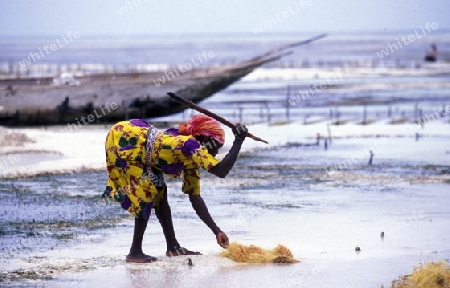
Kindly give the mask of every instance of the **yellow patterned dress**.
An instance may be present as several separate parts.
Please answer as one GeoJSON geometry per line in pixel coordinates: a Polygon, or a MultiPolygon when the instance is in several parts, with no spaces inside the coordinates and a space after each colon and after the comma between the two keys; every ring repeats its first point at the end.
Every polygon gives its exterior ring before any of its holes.
{"type": "Polygon", "coordinates": [[[161,132],[144,120],[134,119],[129,121],[123,121],[112,126],[106,138],[105,146],[108,177],[107,186],[103,195],[120,202],[123,209],[127,210],[137,218],[148,219],[153,206],[157,206],[165,190],[165,185],[162,173],[172,177],[179,177],[183,175],[182,191],[187,194],[200,194],[200,166],[207,171],[219,163],[217,159],[208,153],[207,149],[203,146],[192,136],[179,135],[178,129],[171,129],[161,132]]]}

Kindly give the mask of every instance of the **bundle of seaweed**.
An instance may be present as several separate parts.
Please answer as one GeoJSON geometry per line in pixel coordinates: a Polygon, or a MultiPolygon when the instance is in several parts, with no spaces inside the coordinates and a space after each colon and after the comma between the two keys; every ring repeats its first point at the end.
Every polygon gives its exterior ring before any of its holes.
{"type": "Polygon", "coordinates": [[[450,288],[450,267],[448,262],[442,261],[437,263],[432,262],[421,265],[415,267],[413,273],[409,275],[404,276],[397,280],[393,281],[392,288],[450,288]]]}
{"type": "Polygon", "coordinates": [[[219,255],[227,257],[237,262],[242,263],[295,263],[300,261],[295,259],[294,259],[292,254],[290,250],[286,247],[280,244],[276,248],[269,250],[252,245],[248,246],[234,242],[229,244],[228,249],[224,251],[219,255]]]}

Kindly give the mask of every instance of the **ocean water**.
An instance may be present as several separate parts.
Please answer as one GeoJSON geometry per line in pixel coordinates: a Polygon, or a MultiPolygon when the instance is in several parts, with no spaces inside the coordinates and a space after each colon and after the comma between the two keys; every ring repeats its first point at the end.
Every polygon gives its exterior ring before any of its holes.
{"type": "MultiPolygon", "coordinates": [[[[204,101],[205,107],[219,112],[236,121],[287,121],[291,115],[296,119],[304,119],[306,123],[310,117],[339,121],[342,115],[345,119],[372,120],[378,118],[395,120],[406,117],[415,121],[442,108],[449,102],[450,85],[448,81],[450,70],[450,31],[435,30],[406,45],[401,42],[402,37],[406,37],[416,31],[387,31],[383,33],[364,32],[331,34],[310,44],[291,49],[291,54],[264,66],[235,84],[204,101]],[[424,63],[423,58],[432,43],[438,46],[439,62],[430,64],[424,63]],[[370,106],[364,112],[363,105],[370,106]],[[383,49],[386,53],[381,55],[383,49]]],[[[23,67],[23,60],[61,39],[57,37],[39,38],[0,38],[0,72],[25,75],[37,75],[57,72],[55,64],[69,69],[91,66],[85,69],[127,70],[140,69],[170,69],[188,63],[205,67],[211,66],[235,64],[287,44],[307,39],[317,35],[312,33],[284,34],[273,33],[250,35],[237,34],[142,35],[138,37],[103,37],[83,36],[48,54],[30,61],[31,65],[23,67]],[[213,57],[204,57],[209,51],[213,57]]],[[[170,117],[155,120],[176,120],[186,118],[186,114],[178,114],[170,117]]]]}
{"type": "MultiPolygon", "coordinates": [[[[106,171],[92,171],[82,163],[71,174],[60,174],[61,163],[43,174],[33,175],[33,165],[28,177],[0,178],[0,246],[0,280],[11,285],[32,285],[53,287],[107,285],[145,287],[150,279],[167,287],[194,287],[216,281],[218,287],[242,287],[242,278],[251,279],[253,287],[359,287],[377,287],[411,271],[413,265],[424,262],[450,259],[448,246],[450,159],[449,141],[450,93],[449,81],[450,33],[438,30],[382,59],[376,53],[414,31],[401,31],[382,34],[361,33],[332,35],[315,43],[294,49],[292,54],[274,63],[261,68],[200,104],[234,121],[244,121],[258,136],[271,138],[271,146],[252,146],[244,151],[227,179],[219,179],[202,172],[202,192],[213,217],[233,241],[270,247],[280,242],[287,245],[302,262],[292,266],[242,266],[217,257],[220,250],[208,228],[197,218],[181,188],[180,179],[169,179],[169,195],[175,225],[181,244],[204,253],[204,257],[194,257],[194,269],[186,270],[185,258],[170,260],[164,258],[164,240],[156,219],[152,216],[144,243],[146,252],[161,258],[161,262],[153,266],[138,266],[122,263],[131,241],[133,219],[115,203],[106,202],[100,198],[106,181],[106,171]],[[441,61],[433,64],[423,63],[422,58],[431,43],[437,43],[441,61]],[[326,136],[328,127],[335,138],[325,151],[323,140],[315,147],[316,132],[326,136]],[[423,129],[413,122],[434,114],[423,129]],[[375,153],[373,165],[367,165],[371,148],[375,153]],[[355,245],[361,246],[363,253],[354,253],[355,245]],[[387,232],[384,241],[379,236],[381,231],[387,232]],[[362,121],[370,121],[369,125],[360,125],[362,121]]],[[[276,47],[313,36],[308,34],[256,35],[167,35],[120,38],[84,37],[38,60],[34,64],[88,64],[115,65],[156,64],[171,65],[188,63],[204,51],[213,51],[215,56],[204,62],[204,66],[237,63],[276,47]]],[[[44,46],[54,42],[57,38],[42,39],[0,39],[1,71],[5,71],[44,46]]],[[[37,167],[52,167],[46,153],[34,153],[28,145],[1,150],[2,156],[16,153],[26,160],[28,154],[37,167]]],[[[186,120],[194,111],[188,110],[183,113],[148,120],[160,122],[186,120]]],[[[44,139],[39,128],[18,131],[47,144],[54,138],[44,139]]],[[[94,130],[87,139],[105,138],[102,131],[94,130]]],[[[57,136],[46,130],[44,136],[76,138],[76,134],[57,136]]],[[[60,158],[76,162],[73,155],[52,154],[60,158]]]]}
{"type": "MultiPolygon", "coordinates": [[[[283,45],[308,39],[321,33],[306,33],[290,34],[268,33],[255,35],[243,34],[206,34],[168,35],[144,35],[123,37],[87,36],[82,35],[77,39],[49,53],[43,52],[44,56],[39,59],[35,58],[34,64],[168,64],[182,64],[190,62],[205,50],[214,52],[214,56],[203,63],[206,66],[242,61],[283,45]]],[[[397,41],[415,31],[387,31],[383,33],[360,32],[356,33],[340,33],[330,34],[325,38],[311,44],[300,47],[281,61],[285,65],[307,61],[318,64],[331,65],[335,62],[349,62],[357,60],[376,60],[403,61],[407,64],[420,62],[431,44],[434,43],[438,46],[439,58],[444,61],[450,60],[450,32],[442,30],[436,30],[407,45],[403,45],[397,41]],[[382,58],[376,53],[386,48],[390,43],[393,48],[382,58]]],[[[22,38],[12,37],[0,39],[0,63],[9,62],[14,66],[32,53],[40,53],[45,47],[63,40],[56,36],[44,38],[22,38]]]]}

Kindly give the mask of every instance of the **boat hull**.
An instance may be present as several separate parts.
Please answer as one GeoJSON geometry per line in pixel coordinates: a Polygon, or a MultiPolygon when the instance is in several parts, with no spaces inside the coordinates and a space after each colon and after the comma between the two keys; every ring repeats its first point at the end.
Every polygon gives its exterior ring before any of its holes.
{"type": "Polygon", "coordinates": [[[110,75],[110,79],[94,80],[90,83],[73,86],[32,85],[28,84],[16,85],[3,85],[0,89],[0,125],[45,125],[79,123],[85,124],[94,122],[101,123],[112,122],[125,119],[138,118],[147,118],[164,116],[183,111],[185,107],[168,97],[166,92],[174,92],[196,103],[201,101],[227,87],[250,72],[254,69],[249,67],[242,69],[200,69],[190,74],[168,81],[164,84],[155,85],[156,74],[148,75],[144,73],[116,80],[114,76],[110,75]]]}

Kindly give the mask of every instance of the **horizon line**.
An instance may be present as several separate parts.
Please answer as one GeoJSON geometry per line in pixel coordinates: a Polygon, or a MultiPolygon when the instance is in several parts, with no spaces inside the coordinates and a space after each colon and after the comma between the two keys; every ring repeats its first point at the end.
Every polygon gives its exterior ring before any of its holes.
{"type": "MultiPolygon", "coordinates": [[[[106,38],[113,37],[122,37],[155,36],[179,36],[183,35],[190,36],[230,35],[236,35],[243,36],[247,34],[248,36],[257,38],[260,37],[278,35],[303,35],[320,34],[325,33],[329,36],[336,36],[350,34],[365,33],[374,34],[411,32],[418,29],[416,28],[404,28],[385,30],[368,29],[358,30],[346,30],[326,32],[322,30],[306,31],[273,31],[255,34],[245,31],[205,32],[168,32],[146,33],[99,33],[81,34],[86,38],[102,37],[106,38]]],[[[0,38],[49,38],[60,37],[61,35],[50,33],[52,34],[36,34],[4,35],[0,35],[0,38]]],[[[434,32],[436,34],[450,32],[450,28],[440,28],[434,32]]]]}

